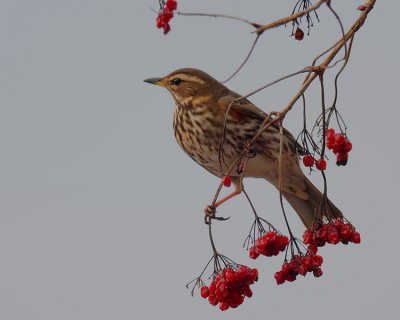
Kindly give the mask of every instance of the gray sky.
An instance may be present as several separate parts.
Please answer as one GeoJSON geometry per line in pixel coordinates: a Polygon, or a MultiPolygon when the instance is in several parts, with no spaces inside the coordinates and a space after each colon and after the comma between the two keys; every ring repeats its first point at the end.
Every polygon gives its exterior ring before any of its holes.
{"type": "MultiPolygon", "coordinates": [[[[230,221],[213,224],[216,244],[219,251],[236,261],[259,269],[260,281],[252,286],[254,296],[237,309],[224,312],[212,307],[197,294],[192,298],[185,285],[199,274],[212,254],[206,226],[202,223],[204,207],[211,202],[219,181],[184,154],[176,142],[172,130],[173,100],[167,90],[144,83],[143,79],[165,75],[178,68],[192,67],[201,69],[223,81],[241,64],[254,39],[251,26],[226,19],[177,16],[171,20],[172,31],[166,36],[154,26],[158,1],[49,0],[35,1],[2,1],[0,13],[0,164],[0,319],[97,319],[204,319],[210,317],[240,319],[263,315],[273,318],[304,319],[314,315],[329,320],[339,317],[359,319],[393,318],[397,309],[399,280],[396,268],[400,262],[397,253],[399,216],[397,199],[399,190],[398,105],[399,50],[397,20],[400,3],[379,1],[362,29],[356,36],[350,61],[339,80],[338,108],[345,120],[353,146],[347,167],[336,167],[332,152],[327,172],[330,197],[362,235],[361,245],[328,245],[321,249],[324,275],[317,280],[310,275],[277,287],[273,275],[282,265],[284,255],[252,261],[241,247],[253,221],[252,214],[243,194],[219,208],[221,216],[231,216],[230,221]]],[[[310,65],[314,57],[340,39],[340,28],[325,6],[318,13],[322,22],[315,21],[310,36],[299,42],[290,37],[291,26],[272,30],[261,37],[250,61],[227,85],[231,90],[245,94],[271,81],[310,65]]],[[[261,23],[269,23],[290,13],[296,1],[235,1],[229,0],[181,1],[177,8],[184,12],[226,13],[261,23]]],[[[259,213],[287,235],[276,191],[267,181],[249,179],[244,184],[259,213]]],[[[264,111],[281,110],[298,90],[304,78],[301,74],[249,99],[264,111]]],[[[360,14],[356,9],[363,1],[331,1],[347,30],[360,14]]],[[[307,92],[308,123],[311,127],[320,110],[319,82],[315,82],[307,92]]],[[[296,104],[283,123],[295,136],[301,128],[301,105],[296,104]]],[[[327,106],[332,104],[335,68],[328,71],[325,81],[327,106]]],[[[287,204],[289,220],[296,235],[301,236],[304,227],[287,204]]],[[[314,173],[310,179],[321,188],[320,175],[314,173]]]]}

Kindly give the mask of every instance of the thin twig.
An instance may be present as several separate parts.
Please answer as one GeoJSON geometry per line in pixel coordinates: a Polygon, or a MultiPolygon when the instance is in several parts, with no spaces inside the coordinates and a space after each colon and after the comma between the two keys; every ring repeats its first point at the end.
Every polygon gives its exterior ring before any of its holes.
{"type": "Polygon", "coordinates": [[[173,12],[179,15],[192,16],[199,16],[218,17],[222,17],[237,20],[242,21],[251,25],[256,28],[258,28],[260,25],[244,19],[237,17],[221,14],[214,14],[196,13],[191,13],[177,12],[173,12]]]}
{"type": "Polygon", "coordinates": [[[256,44],[258,39],[260,35],[261,34],[257,34],[256,38],[247,56],[240,66],[229,78],[224,81],[220,82],[222,83],[226,83],[227,82],[235,76],[241,69],[248,60],[250,57],[256,44]]]}
{"type": "MultiPolygon", "coordinates": [[[[345,39],[345,35],[343,26],[341,21],[339,17],[335,11],[333,9],[330,4],[330,1],[327,1],[327,5],[328,7],[334,15],[338,21],[341,28],[342,36],[343,41],[345,39]]],[[[344,41],[345,45],[344,46],[345,53],[343,58],[335,62],[332,66],[328,66],[327,68],[333,68],[339,62],[343,60],[347,59],[347,43],[348,42],[344,41]]]]}
{"type": "Polygon", "coordinates": [[[325,152],[325,148],[326,124],[325,103],[324,89],[323,78],[323,74],[320,74],[319,76],[321,87],[321,100],[322,108],[323,126],[323,135],[322,142],[321,159],[325,158],[324,157],[325,152]]]}

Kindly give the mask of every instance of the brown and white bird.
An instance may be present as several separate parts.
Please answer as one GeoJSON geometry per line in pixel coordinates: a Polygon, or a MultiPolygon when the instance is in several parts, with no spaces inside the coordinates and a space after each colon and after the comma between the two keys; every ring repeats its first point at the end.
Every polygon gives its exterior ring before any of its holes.
{"type": "MultiPolygon", "coordinates": [[[[152,78],[143,81],[162,86],[168,89],[174,98],[176,106],[173,121],[174,133],[177,141],[186,154],[207,170],[218,177],[222,177],[219,155],[219,150],[223,132],[226,112],[231,102],[242,96],[231,91],[218,81],[202,71],[190,68],[186,68],[177,70],[162,78],[152,78]]],[[[314,219],[316,206],[322,197],[321,193],[305,176],[299,165],[296,148],[302,149],[295,140],[291,133],[284,129],[284,134],[282,164],[282,188],[284,197],[291,205],[297,213],[305,226],[309,227],[314,219]]],[[[227,166],[232,163],[243,148],[243,143],[253,138],[268,115],[245,98],[234,103],[231,108],[227,119],[226,130],[226,137],[231,143],[224,143],[224,159],[227,166]]],[[[262,178],[270,182],[277,188],[279,184],[278,173],[280,142],[279,128],[271,125],[255,142],[263,148],[262,152],[258,152],[256,156],[249,159],[244,173],[244,177],[262,178]]],[[[234,169],[229,173],[236,191],[226,198],[230,198],[242,192],[243,186],[240,176],[234,169]]],[[[330,214],[332,218],[342,217],[342,212],[330,203],[333,210],[330,214]]],[[[228,168],[223,165],[223,172],[228,168]]]]}

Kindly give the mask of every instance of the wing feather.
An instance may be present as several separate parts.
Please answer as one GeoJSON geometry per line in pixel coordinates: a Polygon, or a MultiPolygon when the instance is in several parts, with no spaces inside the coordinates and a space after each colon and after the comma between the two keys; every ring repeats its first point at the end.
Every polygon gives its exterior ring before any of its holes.
{"type": "MultiPolygon", "coordinates": [[[[232,104],[231,110],[239,114],[256,118],[260,120],[265,120],[267,117],[269,115],[257,107],[248,100],[243,98],[242,100],[236,101],[232,104]]],[[[292,149],[296,151],[301,154],[304,154],[304,151],[302,147],[296,140],[294,137],[287,129],[283,128],[283,132],[285,137],[292,143],[292,149]]],[[[219,99],[218,103],[227,109],[233,100],[241,97],[240,95],[230,91],[230,95],[226,95],[219,99]]],[[[279,125],[273,123],[273,127],[279,131],[279,125]]]]}

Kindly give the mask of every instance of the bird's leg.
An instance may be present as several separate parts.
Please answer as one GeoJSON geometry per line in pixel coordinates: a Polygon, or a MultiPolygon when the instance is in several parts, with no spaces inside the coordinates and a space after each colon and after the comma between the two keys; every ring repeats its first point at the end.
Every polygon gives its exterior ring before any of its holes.
{"type": "Polygon", "coordinates": [[[217,208],[217,207],[225,202],[230,199],[239,194],[241,193],[237,191],[234,191],[234,192],[217,202],[215,204],[215,208],[217,208]]]}

